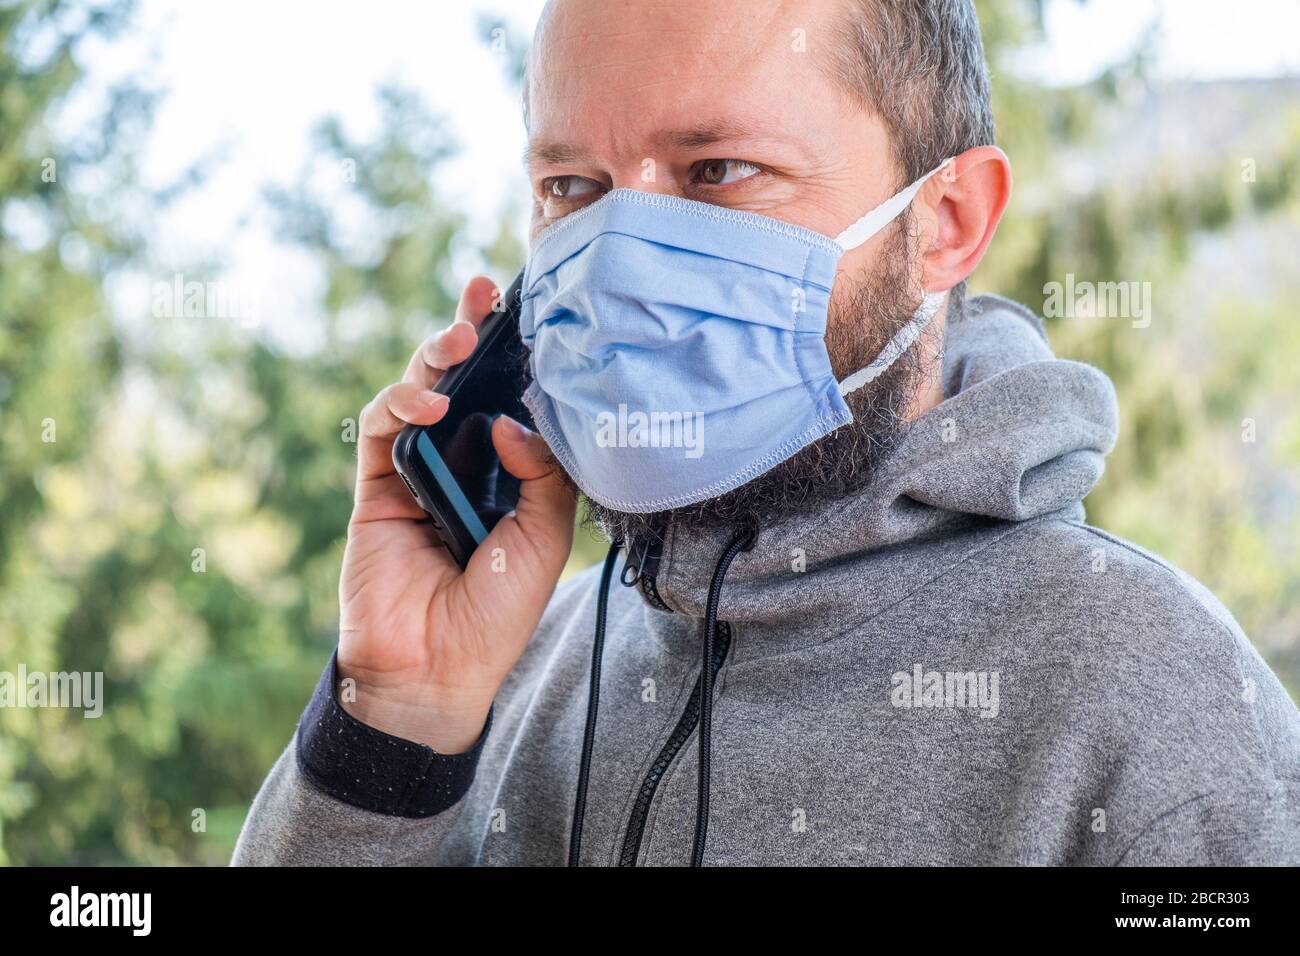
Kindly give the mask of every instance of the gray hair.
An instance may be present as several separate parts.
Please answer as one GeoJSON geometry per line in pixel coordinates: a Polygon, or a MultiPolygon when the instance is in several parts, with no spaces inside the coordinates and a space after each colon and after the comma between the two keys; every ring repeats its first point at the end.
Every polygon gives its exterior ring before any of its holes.
{"type": "MultiPolygon", "coordinates": [[[[848,12],[841,18],[839,41],[832,44],[826,59],[831,75],[880,117],[889,130],[900,175],[895,187],[900,189],[970,148],[995,143],[989,76],[978,20],[972,0],[850,0],[848,12]]],[[[965,280],[949,291],[949,315],[963,310],[966,287],[965,280]]],[[[900,220],[906,230],[912,228],[912,217],[906,212],[900,220]]]]}
{"type": "Polygon", "coordinates": [[[976,146],[995,143],[988,70],[973,0],[852,0],[840,26],[842,35],[828,53],[830,74],[878,114],[889,129],[900,170],[900,189],[950,158],[976,146]]]}

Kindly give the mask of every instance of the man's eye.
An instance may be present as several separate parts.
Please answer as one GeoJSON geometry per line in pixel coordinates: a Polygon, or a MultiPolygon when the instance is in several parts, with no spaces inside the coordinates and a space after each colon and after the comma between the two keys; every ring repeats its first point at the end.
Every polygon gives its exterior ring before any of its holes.
{"type": "Polygon", "coordinates": [[[543,184],[544,200],[559,200],[576,198],[587,195],[599,188],[599,184],[587,178],[573,175],[549,177],[543,184]]]}
{"type": "Polygon", "coordinates": [[[730,159],[713,159],[702,161],[696,164],[696,179],[706,185],[728,185],[745,179],[760,171],[757,166],[745,161],[730,159]]]}

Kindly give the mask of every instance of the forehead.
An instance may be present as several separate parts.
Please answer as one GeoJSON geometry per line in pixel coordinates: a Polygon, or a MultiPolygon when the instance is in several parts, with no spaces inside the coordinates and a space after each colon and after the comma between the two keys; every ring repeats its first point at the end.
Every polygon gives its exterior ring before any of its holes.
{"type": "Polygon", "coordinates": [[[529,74],[530,139],[554,145],[568,143],[580,148],[610,152],[668,146],[693,147],[689,134],[697,130],[700,143],[719,131],[762,138],[787,135],[835,115],[840,94],[822,69],[818,53],[833,41],[842,2],[838,0],[628,0],[552,0],[534,37],[529,74]]]}

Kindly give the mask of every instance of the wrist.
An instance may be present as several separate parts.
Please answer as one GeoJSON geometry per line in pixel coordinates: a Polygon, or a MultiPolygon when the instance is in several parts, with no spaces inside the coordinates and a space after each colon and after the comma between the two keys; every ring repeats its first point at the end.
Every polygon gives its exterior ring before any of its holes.
{"type": "Polygon", "coordinates": [[[338,668],[337,655],[332,655],[297,725],[295,758],[298,770],[314,788],[338,800],[364,810],[404,818],[429,818],[460,803],[473,784],[475,773],[491,723],[491,708],[475,743],[461,753],[436,753],[429,745],[453,749],[452,738],[437,734],[425,743],[399,737],[364,723],[343,709],[342,700],[355,696],[355,683],[344,684],[338,668]]]}
{"type": "Polygon", "coordinates": [[[364,724],[392,736],[428,746],[439,754],[450,755],[463,753],[471,749],[480,737],[492,703],[492,695],[445,690],[431,685],[377,684],[353,673],[340,661],[338,667],[339,685],[336,689],[337,701],[347,713],[364,724]]]}

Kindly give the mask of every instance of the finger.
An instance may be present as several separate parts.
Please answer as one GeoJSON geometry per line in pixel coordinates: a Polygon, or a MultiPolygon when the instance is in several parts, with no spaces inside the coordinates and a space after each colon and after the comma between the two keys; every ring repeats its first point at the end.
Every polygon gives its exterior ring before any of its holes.
{"type": "Polygon", "coordinates": [[[393,519],[424,520],[426,513],[397,474],[393,473],[381,478],[358,483],[354,499],[352,524],[357,525],[371,521],[393,519]]]}
{"type": "Polygon", "coordinates": [[[471,353],[477,341],[477,329],[494,307],[499,307],[501,290],[489,277],[480,275],[471,279],[463,289],[452,325],[426,339],[416,351],[407,368],[404,380],[430,387],[434,386],[446,369],[466,359],[471,353]]]}
{"type": "Polygon", "coordinates": [[[513,585],[526,591],[531,587],[552,588],[563,568],[572,546],[576,500],[542,438],[512,419],[501,415],[493,426],[492,438],[503,467],[521,481],[520,496],[514,512],[503,517],[497,524],[488,540],[494,548],[480,547],[471,558],[467,575],[484,575],[486,570],[475,571],[475,564],[483,567],[497,548],[526,557],[514,567],[521,572],[508,576],[513,585]]]}
{"type": "Polygon", "coordinates": [[[473,351],[477,343],[477,332],[472,324],[458,322],[428,337],[417,349],[408,364],[402,380],[426,388],[434,388],[447,369],[465,360],[473,351]]]}
{"type": "Polygon", "coordinates": [[[497,303],[502,292],[490,277],[479,275],[469,280],[462,292],[455,316],[455,323],[467,323],[477,328],[497,303]]]}
{"type": "Polygon", "coordinates": [[[397,434],[408,424],[429,425],[439,421],[445,414],[449,405],[447,397],[413,383],[403,382],[387,386],[363,410],[360,417],[360,435],[358,453],[358,482],[384,477],[393,473],[392,447],[397,434]]]}
{"type": "Polygon", "coordinates": [[[515,509],[523,521],[535,518],[549,522],[556,519],[571,523],[575,500],[573,494],[543,438],[508,416],[502,415],[493,424],[492,437],[503,467],[522,482],[519,502],[515,509]]]}

